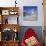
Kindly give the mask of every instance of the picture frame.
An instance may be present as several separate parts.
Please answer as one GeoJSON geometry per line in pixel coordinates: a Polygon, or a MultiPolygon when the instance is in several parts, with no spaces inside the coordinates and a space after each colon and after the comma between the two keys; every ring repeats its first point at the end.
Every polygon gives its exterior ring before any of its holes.
{"type": "Polygon", "coordinates": [[[9,15],[9,10],[2,10],[2,15],[9,15]]]}
{"type": "Polygon", "coordinates": [[[17,15],[13,15],[11,16],[3,16],[3,22],[1,23],[6,24],[17,24],[17,15]]]}
{"type": "Polygon", "coordinates": [[[2,32],[2,35],[1,36],[3,41],[7,41],[11,40],[15,41],[13,40],[18,40],[18,32],[16,32],[13,30],[9,28],[4,28],[2,32]]]}
{"type": "Polygon", "coordinates": [[[17,11],[13,9],[14,10],[10,10],[9,13],[11,15],[16,15],[17,13],[17,11]]]}
{"type": "Polygon", "coordinates": [[[19,22],[20,26],[36,26],[41,24],[37,22],[39,22],[39,18],[38,15],[39,17],[38,10],[38,6],[23,6],[21,12],[21,16],[19,16],[19,22]],[[32,15],[33,13],[33,17],[32,15]],[[33,10],[32,11],[32,9],[33,9],[33,10]],[[30,16],[30,14],[31,14],[31,15],[30,16]],[[37,24],[36,25],[36,23],[37,23],[37,24]]]}
{"type": "Polygon", "coordinates": [[[2,35],[2,39],[3,41],[7,41],[12,40],[12,30],[9,28],[5,28],[4,30],[3,28],[2,35]]]}
{"type": "Polygon", "coordinates": [[[17,17],[19,16],[15,15],[11,15],[13,16],[9,16],[8,19],[8,24],[17,24],[18,23],[17,20],[18,22],[17,17]]]}

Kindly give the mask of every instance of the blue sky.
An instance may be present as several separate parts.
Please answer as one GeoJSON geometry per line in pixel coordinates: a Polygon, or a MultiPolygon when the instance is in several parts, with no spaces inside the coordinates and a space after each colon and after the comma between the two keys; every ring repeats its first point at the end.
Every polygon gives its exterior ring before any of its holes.
{"type": "Polygon", "coordinates": [[[23,6],[23,12],[30,13],[31,13],[32,9],[34,12],[37,12],[37,6],[23,6]]]}

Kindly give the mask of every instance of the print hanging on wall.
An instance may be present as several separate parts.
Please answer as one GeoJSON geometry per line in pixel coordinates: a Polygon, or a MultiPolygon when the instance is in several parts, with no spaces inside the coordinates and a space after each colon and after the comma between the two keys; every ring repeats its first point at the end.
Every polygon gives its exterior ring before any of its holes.
{"type": "Polygon", "coordinates": [[[38,11],[37,6],[23,6],[23,20],[26,21],[36,21],[38,18],[37,19],[38,15],[38,11]]]}

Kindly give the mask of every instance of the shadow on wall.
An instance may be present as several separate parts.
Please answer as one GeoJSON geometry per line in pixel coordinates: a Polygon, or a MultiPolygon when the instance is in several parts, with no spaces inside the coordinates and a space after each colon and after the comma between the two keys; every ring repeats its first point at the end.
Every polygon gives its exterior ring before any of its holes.
{"type": "Polygon", "coordinates": [[[20,43],[22,39],[24,35],[24,34],[28,28],[32,28],[34,31],[35,32],[36,32],[38,38],[41,43],[43,43],[43,33],[42,26],[21,26],[20,33],[19,31],[19,35],[20,43]]]}

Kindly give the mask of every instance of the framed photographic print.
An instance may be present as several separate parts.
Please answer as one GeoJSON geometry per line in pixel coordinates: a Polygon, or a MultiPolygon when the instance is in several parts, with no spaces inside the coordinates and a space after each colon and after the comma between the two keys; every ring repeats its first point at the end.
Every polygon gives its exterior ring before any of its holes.
{"type": "Polygon", "coordinates": [[[8,24],[8,17],[10,16],[3,16],[2,21],[3,24],[8,24]]]}
{"type": "Polygon", "coordinates": [[[10,14],[11,15],[16,15],[18,13],[16,12],[11,11],[10,14]]]}
{"type": "Polygon", "coordinates": [[[2,35],[2,40],[5,41],[12,40],[12,30],[9,28],[5,28],[4,30],[3,28],[2,35]]]}
{"type": "Polygon", "coordinates": [[[9,15],[9,10],[2,10],[2,15],[9,15]]]}
{"type": "Polygon", "coordinates": [[[22,26],[35,26],[40,25],[40,23],[38,23],[42,21],[39,21],[39,16],[38,18],[39,15],[40,17],[39,13],[38,9],[39,11],[39,7],[37,6],[23,6],[21,12],[21,16],[19,18],[19,24],[22,26]],[[37,23],[37,24],[36,25],[36,23],[37,23]]]}
{"type": "Polygon", "coordinates": [[[17,24],[17,15],[13,16],[15,15],[11,16],[9,16],[8,19],[8,24],[17,24]]]}
{"type": "Polygon", "coordinates": [[[39,18],[36,17],[38,17],[38,13],[37,9],[38,11],[37,6],[23,6],[23,20],[26,21],[35,21],[39,18]]]}
{"type": "Polygon", "coordinates": [[[13,15],[11,16],[3,16],[3,18],[2,21],[3,19],[2,23],[5,24],[17,24],[17,15],[13,15]]]}
{"type": "Polygon", "coordinates": [[[10,10],[9,13],[11,15],[16,15],[17,13],[17,11],[15,10],[10,10]]]}

